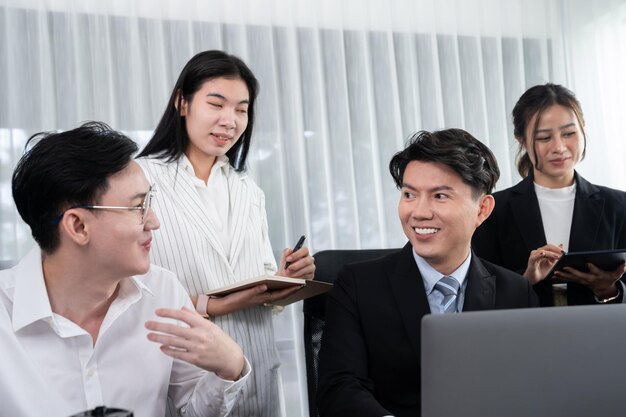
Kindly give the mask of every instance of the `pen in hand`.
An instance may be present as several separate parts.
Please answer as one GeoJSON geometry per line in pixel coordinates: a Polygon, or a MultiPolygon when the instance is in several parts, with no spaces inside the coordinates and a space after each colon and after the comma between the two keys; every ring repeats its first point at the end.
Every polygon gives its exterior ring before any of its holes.
{"type": "MultiPolygon", "coordinates": [[[[305,239],[305,235],[302,235],[294,247],[292,251],[292,253],[296,252],[297,251],[303,246],[305,239]]],[[[289,265],[290,267],[291,262],[286,262],[284,269],[288,269],[289,265]]]]}

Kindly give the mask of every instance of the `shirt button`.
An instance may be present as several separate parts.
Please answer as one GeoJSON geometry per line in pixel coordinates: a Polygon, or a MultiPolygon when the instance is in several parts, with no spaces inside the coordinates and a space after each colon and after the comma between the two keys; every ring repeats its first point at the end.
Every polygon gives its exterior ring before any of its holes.
{"type": "Polygon", "coordinates": [[[94,374],[94,372],[93,368],[89,368],[87,371],[87,375],[90,379],[94,374]]]}

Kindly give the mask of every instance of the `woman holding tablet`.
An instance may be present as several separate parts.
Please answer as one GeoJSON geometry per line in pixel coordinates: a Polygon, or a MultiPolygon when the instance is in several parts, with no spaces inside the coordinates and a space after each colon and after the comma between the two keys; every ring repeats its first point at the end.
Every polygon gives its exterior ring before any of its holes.
{"type": "Polygon", "coordinates": [[[496,204],[493,213],[477,230],[473,239],[473,248],[480,257],[523,274],[534,286],[542,306],[623,302],[625,286],[619,280],[626,270],[624,263],[613,270],[604,271],[589,263],[587,272],[567,267],[555,274],[556,280],[544,278],[563,252],[573,252],[618,249],[626,249],[626,193],[590,183],[575,172],[575,165],[584,158],[586,146],[585,126],[581,106],[573,93],[562,85],[546,84],[532,87],[521,96],[513,110],[514,135],[518,143],[517,168],[523,180],[513,187],[494,193],[496,204]]]}
{"type": "Polygon", "coordinates": [[[153,201],[153,207],[161,222],[160,232],[154,235],[152,261],[175,272],[192,297],[200,313],[207,315],[240,344],[252,365],[253,374],[232,412],[232,416],[281,416],[279,362],[272,321],[272,309],[265,306],[292,293],[300,286],[269,292],[266,285],[260,285],[219,298],[208,298],[206,292],[261,275],[274,274],[297,278],[312,278],[315,266],[306,246],[294,252],[286,248],[277,269],[268,235],[264,193],[244,171],[252,135],[258,83],[250,69],[238,58],[220,51],[205,51],[194,56],[184,67],[175,85],[165,111],[152,138],[140,154],[138,162],[158,190],[153,201]]]}

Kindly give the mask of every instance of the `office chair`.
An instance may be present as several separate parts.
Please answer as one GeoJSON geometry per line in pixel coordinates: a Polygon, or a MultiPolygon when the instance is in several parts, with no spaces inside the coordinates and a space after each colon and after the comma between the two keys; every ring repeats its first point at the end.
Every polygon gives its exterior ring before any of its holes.
{"type": "MultiPolygon", "coordinates": [[[[326,294],[322,294],[303,301],[304,324],[304,340],[308,395],[310,417],[318,417],[317,408],[315,404],[318,379],[318,357],[325,320],[326,294]]],[[[401,249],[366,249],[362,250],[323,250],[314,255],[316,268],[314,280],[333,283],[340,269],[345,264],[375,259],[400,250],[401,249]]]]}

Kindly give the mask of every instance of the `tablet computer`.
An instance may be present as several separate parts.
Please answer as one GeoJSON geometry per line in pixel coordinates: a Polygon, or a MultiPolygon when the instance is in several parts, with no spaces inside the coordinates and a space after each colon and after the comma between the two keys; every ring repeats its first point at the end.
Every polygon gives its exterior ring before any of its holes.
{"type": "Polygon", "coordinates": [[[621,263],[626,261],[626,249],[616,249],[614,250],[588,251],[584,252],[570,252],[564,253],[561,257],[555,264],[546,277],[548,279],[559,279],[554,276],[554,272],[561,270],[565,267],[571,267],[581,271],[588,272],[587,264],[590,263],[605,271],[611,271],[618,267],[621,263]]]}

